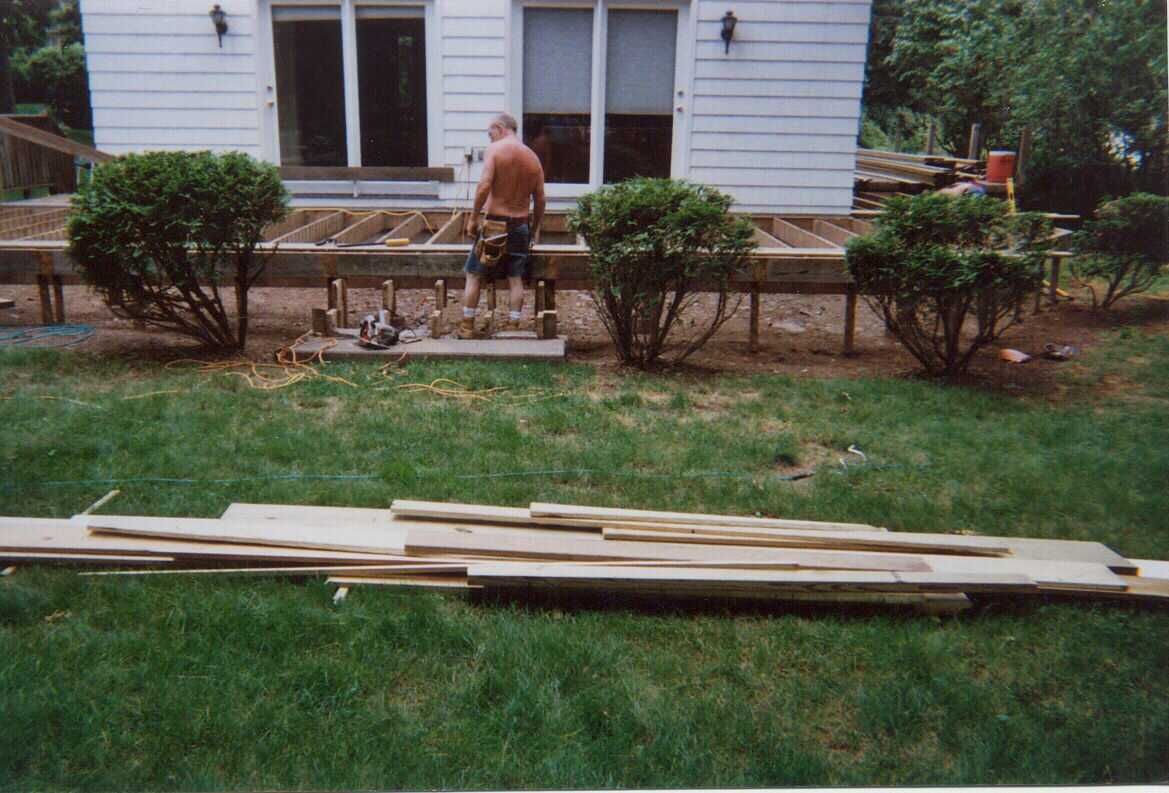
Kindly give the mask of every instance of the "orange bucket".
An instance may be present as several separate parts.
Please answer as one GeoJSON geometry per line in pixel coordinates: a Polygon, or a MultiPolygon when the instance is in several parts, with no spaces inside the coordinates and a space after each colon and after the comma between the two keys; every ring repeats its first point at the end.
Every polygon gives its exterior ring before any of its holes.
{"type": "Polygon", "coordinates": [[[1016,153],[1012,151],[991,151],[988,156],[986,181],[993,183],[1004,183],[1013,176],[1016,162],[1016,153]]]}

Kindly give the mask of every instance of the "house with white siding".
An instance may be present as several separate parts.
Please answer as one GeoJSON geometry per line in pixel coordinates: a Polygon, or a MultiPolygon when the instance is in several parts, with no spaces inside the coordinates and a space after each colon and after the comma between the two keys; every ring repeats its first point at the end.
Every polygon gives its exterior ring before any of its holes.
{"type": "Polygon", "coordinates": [[[97,148],[113,154],[162,149],[237,150],[278,165],[299,206],[458,207],[470,202],[491,117],[504,110],[518,118],[523,138],[544,161],[551,207],[570,205],[578,195],[631,175],[669,176],[709,184],[734,195],[739,212],[846,216],[850,211],[870,8],[865,0],[221,0],[225,32],[218,34],[208,0],[80,0],[97,148]],[[737,21],[729,45],[721,36],[728,11],[737,21]]]}

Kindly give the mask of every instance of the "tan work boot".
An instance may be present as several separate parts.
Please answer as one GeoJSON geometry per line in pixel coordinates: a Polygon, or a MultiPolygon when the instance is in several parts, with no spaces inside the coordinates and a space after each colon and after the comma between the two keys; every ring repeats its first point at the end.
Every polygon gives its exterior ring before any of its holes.
{"type": "Polygon", "coordinates": [[[469,340],[479,338],[474,326],[475,319],[472,317],[462,319],[455,333],[456,338],[463,340],[469,340]]]}

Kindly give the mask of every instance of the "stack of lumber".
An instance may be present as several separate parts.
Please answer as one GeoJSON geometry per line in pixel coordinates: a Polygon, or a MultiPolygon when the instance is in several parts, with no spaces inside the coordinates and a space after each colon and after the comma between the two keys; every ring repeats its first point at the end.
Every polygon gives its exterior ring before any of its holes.
{"type": "Polygon", "coordinates": [[[1098,542],[893,531],[863,524],[605,508],[535,503],[526,508],[399,500],[386,509],[232,503],[219,519],[81,514],[68,519],[0,518],[0,564],[57,562],[105,569],[89,575],[247,575],[325,576],[338,586],[369,585],[476,590],[646,595],[656,598],[696,598],[900,604],[931,611],[957,611],[970,605],[969,595],[1046,593],[1085,598],[1123,598],[1169,602],[1169,562],[1127,559],[1098,542]]]}
{"type": "Polygon", "coordinates": [[[983,161],[956,158],[938,155],[914,154],[867,149],[858,149],[854,177],[854,209],[879,209],[889,195],[911,195],[944,187],[961,180],[983,179],[986,173],[983,161]]]}

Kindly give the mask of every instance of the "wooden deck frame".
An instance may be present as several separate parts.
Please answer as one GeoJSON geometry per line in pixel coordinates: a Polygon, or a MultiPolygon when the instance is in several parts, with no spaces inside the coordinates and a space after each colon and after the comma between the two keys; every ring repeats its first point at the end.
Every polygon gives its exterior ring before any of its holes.
{"type": "MultiPolygon", "coordinates": [[[[463,268],[470,242],[463,238],[463,210],[369,210],[336,207],[293,209],[286,219],[267,228],[262,247],[272,258],[257,287],[322,287],[341,277],[348,288],[382,288],[389,279],[395,291],[406,289],[434,289],[436,280],[443,280],[448,290],[463,287],[463,268]],[[387,241],[403,239],[411,242],[387,247],[387,241]]],[[[732,289],[749,295],[749,346],[759,350],[762,294],[804,294],[837,295],[845,297],[844,353],[852,353],[857,299],[844,263],[844,243],[871,228],[871,222],[851,217],[777,216],[755,214],[748,216],[755,226],[754,240],[758,246],[743,274],[731,281],[732,289]]],[[[63,233],[55,240],[50,232],[61,230],[68,207],[0,207],[0,238],[11,225],[7,239],[0,239],[0,283],[47,284],[50,301],[43,321],[64,316],[64,307],[51,304],[61,285],[82,283],[68,255],[63,233]],[[37,239],[10,239],[18,231],[36,235],[37,239]]],[[[550,307],[557,289],[591,289],[588,246],[578,236],[573,244],[535,244],[532,249],[532,281],[544,280],[550,307]]],[[[552,234],[571,235],[564,213],[546,215],[544,229],[552,234]]]]}

